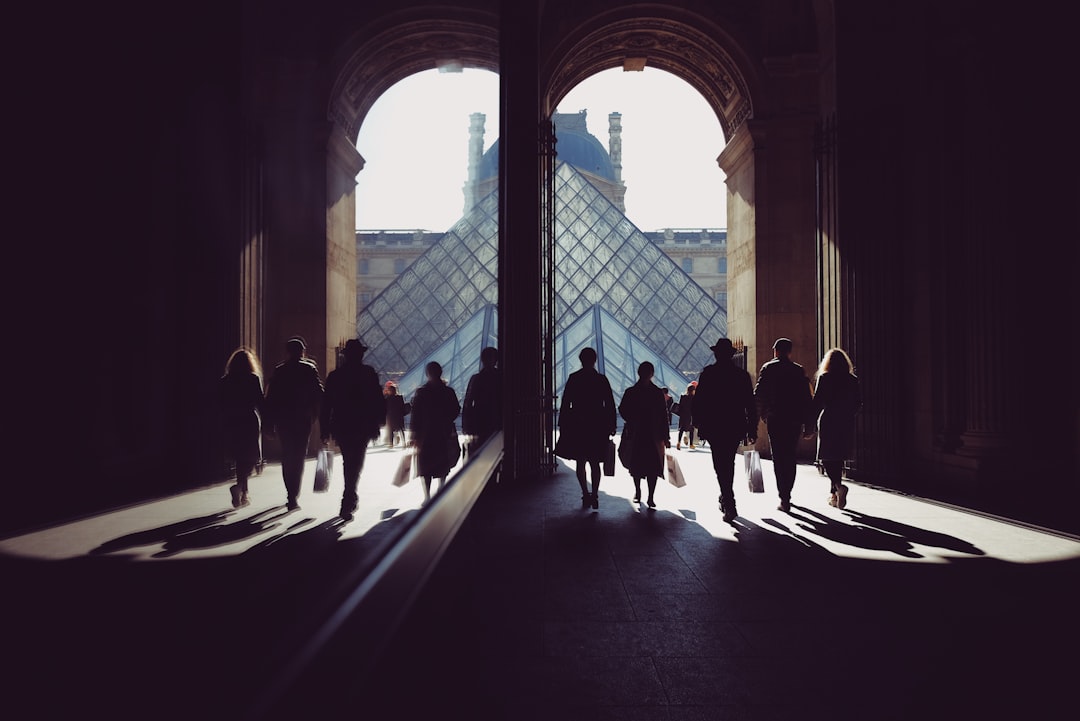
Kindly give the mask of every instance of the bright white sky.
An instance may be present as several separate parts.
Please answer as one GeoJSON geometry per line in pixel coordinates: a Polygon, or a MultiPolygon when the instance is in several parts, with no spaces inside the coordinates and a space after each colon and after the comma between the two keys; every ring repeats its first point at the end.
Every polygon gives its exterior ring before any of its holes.
{"type": "MultiPolygon", "coordinates": [[[[357,146],[367,165],[357,176],[357,228],[362,229],[423,229],[440,232],[449,229],[463,214],[470,116],[474,112],[485,113],[485,151],[498,138],[498,76],[491,72],[467,69],[462,73],[420,72],[398,83],[376,101],[360,129],[357,146]]],[[[643,231],[666,228],[722,228],[727,226],[724,178],[715,161],[725,143],[719,121],[702,96],[685,82],[666,72],[647,68],[644,72],[604,71],[579,84],[561,101],[559,112],[588,111],[588,129],[607,148],[609,112],[622,113],[623,179],[627,186],[627,216],[643,231]]]]}

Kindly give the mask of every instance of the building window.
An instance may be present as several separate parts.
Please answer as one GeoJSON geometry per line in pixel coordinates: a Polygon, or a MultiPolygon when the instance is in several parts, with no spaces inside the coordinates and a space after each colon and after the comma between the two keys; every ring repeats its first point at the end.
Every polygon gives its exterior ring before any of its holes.
{"type": "Polygon", "coordinates": [[[370,303],[372,298],[372,292],[360,292],[358,296],[358,304],[361,308],[364,307],[370,303]]]}
{"type": "Polygon", "coordinates": [[[689,274],[693,273],[693,258],[688,257],[684,257],[681,262],[682,268],[685,272],[689,274]]]}
{"type": "Polygon", "coordinates": [[[718,258],[718,274],[727,274],[727,260],[726,256],[722,256],[718,258]]]}
{"type": "Polygon", "coordinates": [[[395,274],[400,274],[405,270],[406,263],[404,258],[395,258],[394,261],[394,270],[395,274]]]}
{"type": "Polygon", "coordinates": [[[369,259],[365,258],[358,259],[358,271],[359,275],[365,275],[369,274],[369,259]]]}
{"type": "Polygon", "coordinates": [[[727,308],[727,291],[717,291],[715,294],[715,300],[726,312],[727,308]]]}

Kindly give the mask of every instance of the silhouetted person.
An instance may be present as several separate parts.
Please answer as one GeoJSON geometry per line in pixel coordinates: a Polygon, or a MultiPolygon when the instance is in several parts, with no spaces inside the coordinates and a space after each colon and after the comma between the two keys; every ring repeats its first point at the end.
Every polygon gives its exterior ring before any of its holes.
{"type": "Polygon", "coordinates": [[[796,474],[796,455],[798,441],[805,428],[813,427],[810,385],[802,366],[791,361],[790,356],[793,346],[791,339],[781,338],[774,342],[774,358],[761,367],[754,392],[760,416],[766,423],[773,465],[780,501],[779,510],[790,511],[790,498],[796,474]]]}
{"type": "Polygon", "coordinates": [[[582,507],[598,509],[598,491],[601,478],[601,464],[606,458],[611,438],[617,430],[616,408],[610,384],[607,378],[596,370],[597,354],[593,348],[586,347],[580,351],[579,358],[582,368],[570,374],[565,385],[559,413],[560,436],[557,445],[557,452],[559,456],[576,462],[576,476],[582,492],[582,507]],[[586,465],[591,469],[592,488],[590,492],[586,482],[586,465]]]}
{"type": "Polygon", "coordinates": [[[677,450],[681,448],[684,433],[687,434],[687,439],[689,448],[696,448],[697,435],[696,430],[693,424],[693,416],[694,398],[696,391],[696,383],[691,383],[688,387],[686,393],[681,396],[678,405],[679,422],[678,437],[676,447],[677,450]]]}
{"type": "Polygon", "coordinates": [[[264,401],[263,383],[260,366],[253,352],[244,348],[240,348],[232,353],[227,363],[225,374],[219,379],[218,392],[226,453],[235,461],[236,483],[229,488],[233,508],[249,505],[248,479],[262,459],[261,430],[264,401]]]}
{"type": "Polygon", "coordinates": [[[289,510],[299,509],[298,498],[301,487],[304,462],[308,449],[312,426],[318,417],[323,393],[323,386],[315,362],[305,357],[306,343],[302,337],[294,336],[286,342],[287,359],[275,366],[267,392],[266,404],[273,429],[280,441],[282,457],[282,473],[287,496],[287,506],[289,510]]]}
{"type": "Polygon", "coordinates": [[[669,446],[669,428],[666,424],[666,410],[662,390],[651,382],[655,371],[652,363],[645,361],[639,365],[637,371],[639,380],[624,392],[618,410],[625,422],[621,442],[629,447],[620,450],[620,456],[624,461],[634,481],[635,491],[634,502],[641,502],[641,479],[646,479],[648,494],[647,504],[650,509],[655,508],[654,494],[658,477],[664,474],[665,448],[669,446]]]}
{"type": "Polygon", "coordinates": [[[445,485],[447,476],[457,460],[458,439],[455,421],[460,412],[460,405],[456,393],[442,378],[443,369],[439,363],[432,361],[425,366],[427,382],[417,389],[412,404],[412,442],[417,448],[417,473],[422,479],[425,505],[430,499],[432,478],[441,478],[440,489],[445,485]]]}
{"type": "Polygon", "coordinates": [[[476,449],[502,427],[502,375],[498,365],[498,350],[490,346],[483,349],[480,356],[481,370],[470,377],[462,404],[462,429],[465,434],[473,437],[471,442],[476,449]]]}
{"type": "Polygon", "coordinates": [[[844,509],[847,502],[848,487],[842,484],[844,461],[852,457],[852,450],[856,415],[861,406],[861,398],[858,379],[854,372],[850,357],[842,349],[834,348],[826,352],[818,369],[816,386],[813,401],[817,425],[817,459],[823,468],[830,481],[829,505],[844,509]]]}
{"type": "Polygon", "coordinates": [[[758,415],[751,378],[748,372],[736,366],[731,360],[735,352],[730,339],[721,338],[711,348],[717,362],[705,367],[700,374],[693,407],[693,423],[702,439],[709,442],[713,465],[720,490],[719,503],[725,522],[731,522],[737,515],[736,503],[733,490],[734,472],[734,459],[742,442],[756,443],[757,437],[758,415]]]}
{"type": "Polygon", "coordinates": [[[343,464],[344,487],[339,516],[346,521],[351,521],[358,505],[357,485],[363,468],[368,444],[379,435],[380,425],[386,417],[386,404],[376,371],[362,362],[367,347],[358,339],[349,339],[344,346],[342,365],[327,375],[320,419],[320,434],[324,445],[332,437],[341,451],[343,464]]]}
{"type": "Polygon", "coordinates": [[[400,434],[403,447],[405,445],[404,424],[405,417],[410,411],[409,404],[405,403],[404,398],[398,394],[398,388],[393,382],[387,382],[384,393],[386,412],[385,416],[386,444],[392,447],[396,445],[397,438],[400,434]]]}

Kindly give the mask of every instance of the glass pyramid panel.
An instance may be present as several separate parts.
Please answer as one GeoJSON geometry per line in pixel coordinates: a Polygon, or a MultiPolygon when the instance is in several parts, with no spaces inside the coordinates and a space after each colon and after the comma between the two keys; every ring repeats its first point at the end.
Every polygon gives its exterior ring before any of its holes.
{"type": "MultiPolygon", "coordinates": [[[[572,166],[559,162],[555,172],[556,239],[555,304],[557,337],[596,307],[670,367],[685,376],[693,377],[713,359],[709,346],[727,334],[726,313],[707,292],[691,280],[678,264],[665,255],[586,179],[572,166]]],[[[365,359],[386,377],[394,378],[421,371],[436,352],[445,353],[448,341],[488,305],[497,305],[498,199],[496,190],[484,198],[357,315],[357,333],[370,347],[365,359]]],[[[627,342],[616,344],[633,358],[633,346],[627,342]]],[[[559,348],[576,362],[576,350],[559,348]]],[[[625,377],[632,384],[636,374],[625,377]]],[[[478,355],[466,362],[478,363],[478,355]]]]}

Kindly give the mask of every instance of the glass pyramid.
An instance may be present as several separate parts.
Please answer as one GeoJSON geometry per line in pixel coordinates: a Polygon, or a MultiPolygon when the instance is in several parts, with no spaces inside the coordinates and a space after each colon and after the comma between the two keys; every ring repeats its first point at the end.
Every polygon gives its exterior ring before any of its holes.
{"type": "MultiPolygon", "coordinates": [[[[633,341],[611,342],[606,352],[629,354],[610,361],[601,354],[600,367],[630,368],[630,378],[636,379],[636,363],[649,358],[658,368],[656,383],[663,385],[658,358],[671,372],[693,377],[714,358],[708,346],[728,334],[725,311],[570,164],[559,163],[555,169],[556,235],[556,334],[561,345],[558,362],[576,367],[576,355],[581,346],[561,337],[573,326],[582,334],[586,326],[621,327],[633,341]],[[594,306],[604,311],[597,322],[594,306]]],[[[358,314],[357,334],[370,348],[364,359],[385,377],[403,379],[421,368],[438,353],[455,346],[452,337],[489,305],[497,305],[497,190],[484,198],[358,314]]],[[[470,369],[464,378],[479,368],[479,345],[472,356],[459,359],[470,369]]],[[[558,377],[558,388],[565,382],[565,374],[558,377]]]]}

